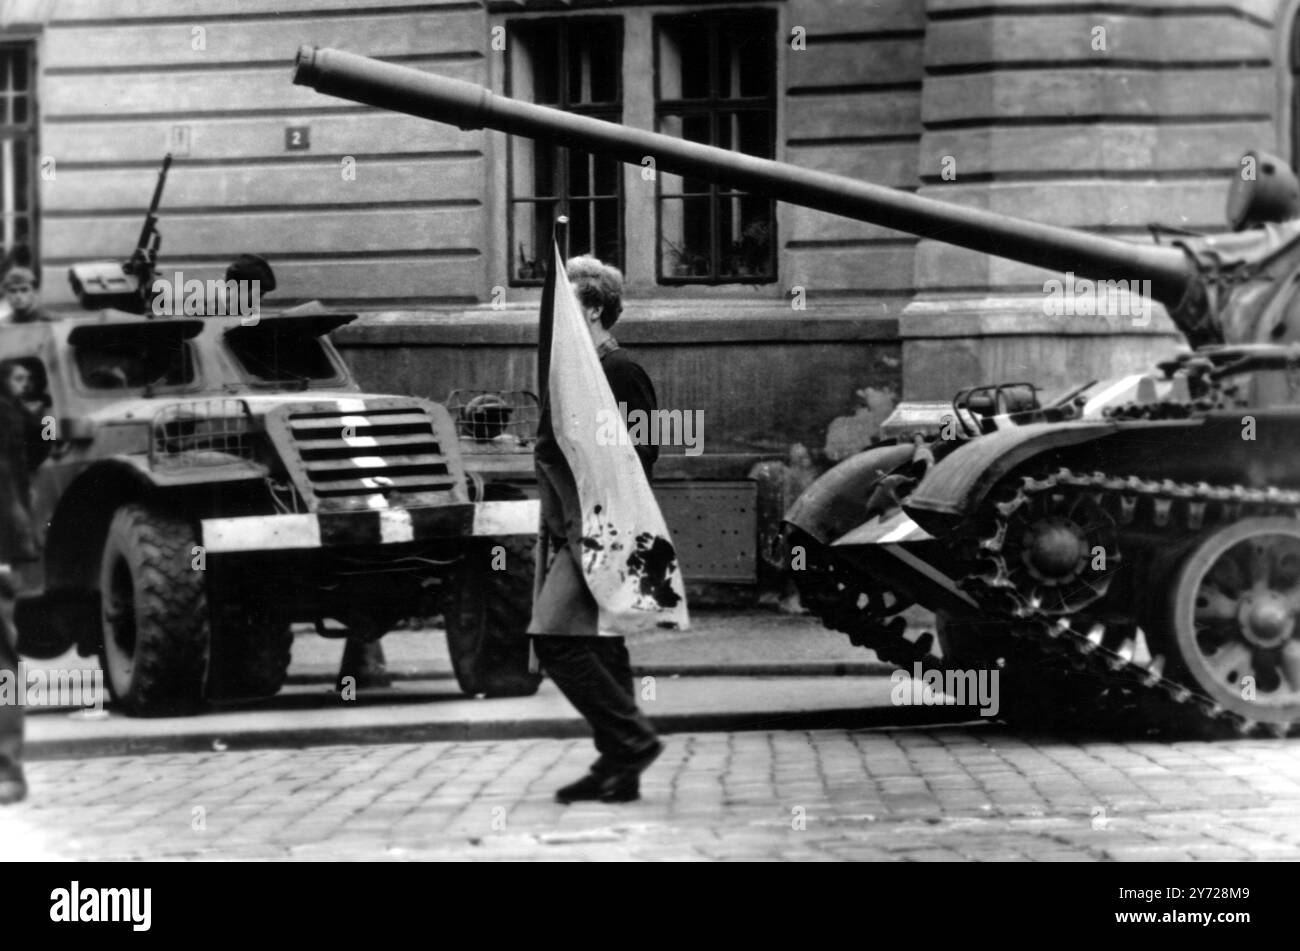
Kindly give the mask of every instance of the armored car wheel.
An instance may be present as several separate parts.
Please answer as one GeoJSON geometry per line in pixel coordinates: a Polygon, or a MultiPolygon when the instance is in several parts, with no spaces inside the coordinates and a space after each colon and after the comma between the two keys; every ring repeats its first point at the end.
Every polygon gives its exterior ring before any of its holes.
{"type": "Polygon", "coordinates": [[[196,535],[189,521],[149,506],[131,504],[118,508],[111,522],[102,555],[100,576],[102,635],[99,652],[112,698],[131,716],[170,715],[192,713],[201,704],[208,657],[209,633],[204,574],[192,565],[196,535]]]}
{"type": "Polygon", "coordinates": [[[1300,524],[1294,518],[1275,516],[1244,518],[1209,534],[1185,559],[1175,574],[1170,596],[1171,675],[1211,697],[1218,705],[1253,722],[1283,725],[1300,722],[1300,524]]]}
{"type": "MultiPolygon", "coordinates": [[[[213,653],[221,656],[219,677],[214,684],[214,670],[209,670],[208,689],[224,698],[258,698],[274,696],[284,684],[291,659],[293,633],[289,623],[261,605],[239,605],[227,612],[214,612],[214,619],[220,618],[214,633],[213,653]]],[[[256,592],[260,598],[267,598],[266,592],[256,592]]]]}
{"type": "Polygon", "coordinates": [[[449,650],[457,683],[466,694],[493,697],[534,695],[540,683],[540,674],[529,672],[529,638],[524,635],[530,618],[534,580],[535,540],[531,535],[470,540],[456,574],[450,580],[444,611],[449,650]]]}

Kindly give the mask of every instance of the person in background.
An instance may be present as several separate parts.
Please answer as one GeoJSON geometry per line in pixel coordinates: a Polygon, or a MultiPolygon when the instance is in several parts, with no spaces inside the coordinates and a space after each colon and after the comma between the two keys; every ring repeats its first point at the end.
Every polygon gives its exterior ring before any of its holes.
{"type": "Polygon", "coordinates": [[[17,324],[57,319],[39,304],[39,282],[32,270],[22,266],[13,266],[6,271],[0,283],[4,293],[5,301],[10,311],[8,315],[0,318],[0,323],[10,323],[17,324]]]}
{"type": "MultiPolygon", "coordinates": [[[[629,802],[640,798],[639,776],[664,750],[647,716],[638,708],[629,655],[623,637],[598,634],[598,608],[582,574],[566,528],[561,500],[553,499],[543,506],[554,555],[535,603],[529,629],[540,664],[567,699],[590,722],[599,756],[587,775],[557,791],[555,799],[562,803],[586,800],[629,802]]],[[[641,411],[651,418],[658,402],[647,373],[621,348],[610,331],[622,312],[623,277],[619,270],[588,255],[568,260],[566,270],[615,401],[629,412],[641,411]]],[[[569,481],[563,455],[552,434],[539,436],[535,449],[539,475],[551,468],[556,478],[538,478],[543,493],[569,481]]],[[[646,443],[634,446],[649,481],[659,447],[646,443]]]]}
{"type": "MultiPolygon", "coordinates": [[[[7,672],[18,690],[25,690],[26,685],[17,683],[18,662],[17,635],[13,620],[16,585],[11,567],[13,563],[34,560],[37,556],[35,537],[30,514],[30,489],[27,447],[29,436],[28,413],[23,404],[29,373],[17,360],[2,360],[0,364],[0,672],[7,672]]],[[[27,789],[22,763],[23,727],[23,707],[16,703],[0,703],[0,805],[15,803],[26,797],[27,789]]]]}

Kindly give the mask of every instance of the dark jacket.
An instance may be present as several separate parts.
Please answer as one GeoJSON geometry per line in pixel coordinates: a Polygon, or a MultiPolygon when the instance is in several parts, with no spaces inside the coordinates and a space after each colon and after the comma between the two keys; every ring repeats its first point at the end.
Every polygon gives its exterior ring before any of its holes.
{"type": "MultiPolygon", "coordinates": [[[[613,346],[605,345],[600,350],[602,368],[613,393],[616,403],[625,405],[628,414],[638,411],[644,413],[646,419],[651,419],[657,408],[657,398],[648,374],[620,347],[614,342],[613,346]]],[[[636,444],[635,448],[648,480],[652,478],[652,471],[659,454],[658,445],[636,444]]]]}
{"type": "Polygon", "coordinates": [[[30,511],[30,488],[27,449],[29,434],[28,415],[18,403],[8,397],[0,397],[0,562],[31,560],[36,557],[35,540],[30,511]]]}

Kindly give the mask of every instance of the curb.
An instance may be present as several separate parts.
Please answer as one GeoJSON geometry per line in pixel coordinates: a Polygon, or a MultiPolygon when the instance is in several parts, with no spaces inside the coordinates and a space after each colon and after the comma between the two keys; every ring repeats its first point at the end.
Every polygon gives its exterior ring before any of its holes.
{"type": "MultiPolygon", "coordinates": [[[[634,677],[648,676],[667,677],[828,677],[889,676],[899,668],[879,662],[807,662],[803,663],[747,664],[722,663],[684,665],[680,666],[664,665],[633,666],[632,671],[634,677]]],[[[389,676],[393,682],[408,681],[451,680],[455,675],[449,670],[414,670],[390,671],[389,676]]],[[[334,684],[337,674],[322,671],[318,673],[289,674],[285,681],[286,685],[309,686],[334,684]]]]}
{"type": "MultiPolygon", "coordinates": [[[[275,728],[226,733],[205,731],[167,736],[80,737],[60,740],[32,741],[25,745],[24,758],[29,761],[206,752],[243,751],[272,748],[441,742],[460,742],[546,738],[563,739],[590,736],[588,725],[579,718],[546,717],[522,720],[447,721],[411,724],[275,728]]],[[[692,714],[668,714],[652,718],[656,730],[664,734],[700,732],[739,732],[773,730],[847,730],[931,727],[992,722],[970,707],[970,717],[962,716],[962,709],[949,706],[893,706],[784,712],[735,712],[692,714]]]]}

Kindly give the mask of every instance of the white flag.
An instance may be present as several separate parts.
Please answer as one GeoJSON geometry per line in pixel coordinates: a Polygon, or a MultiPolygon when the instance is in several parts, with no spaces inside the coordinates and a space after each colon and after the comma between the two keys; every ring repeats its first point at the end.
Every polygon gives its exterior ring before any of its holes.
{"type": "Polygon", "coordinates": [[[620,634],[670,621],[685,630],[689,624],[684,585],[675,549],[631,439],[600,439],[612,426],[624,426],[581,310],[565,274],[565,266],[556,247],[554,316],[548,387],[549,406],[555,438],[573,474],[581,510],[582,544],[578,552],[582,575],[599,608],[600,631],[620,634]]]}

